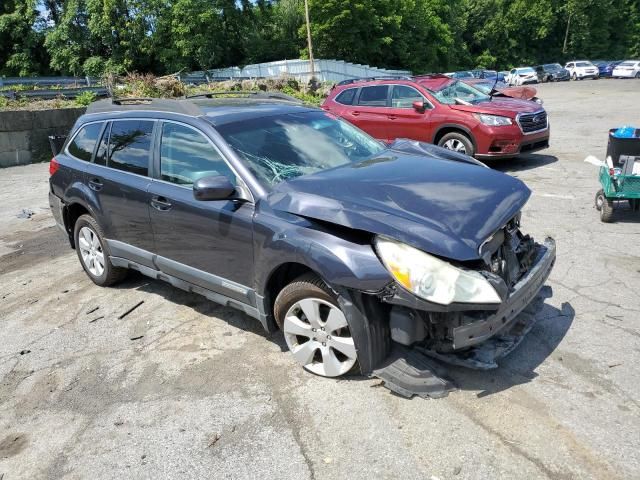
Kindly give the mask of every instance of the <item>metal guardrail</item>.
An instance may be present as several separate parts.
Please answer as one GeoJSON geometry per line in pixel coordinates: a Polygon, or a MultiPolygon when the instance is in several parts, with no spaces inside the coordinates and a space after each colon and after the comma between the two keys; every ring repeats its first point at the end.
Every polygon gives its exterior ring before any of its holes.
{"type": "MultiPolygon", "coordinates": [[[[35,99],[52,99],[62,96],[68,98],[74,98],[83,92],[90,91],[101,97],[110,95],[106,87],[99,85],[100,79],[88,77],[22,77],[0,78],[0,97],[14,99],[19,97],[35,99]],[[20,88],[25,86],[38,87],[31,90],[20,88]],[[54,86],[60,88],[45,88],[54,86]]],[[[305,81],[311,77],[308,61],[298,59],[277,61],[245,66],[243,69],[236,67],[178,74],[174,76],[186,85],[193,86],[231,80],[235,81],[265,79],[284,75],[305,81]]],[[[389,70],[341,61],[317,59],[315,75],[319,80],[337,82],[349,79],[374,76],[378,77],[404,75],[410,75],[410,71],[389,70]]]]}
{"type": "Polygon", "coordinates": [[[24,85],[37,86],[71,86],[78,87],[82,85],[85,86],[94,86],[100,83],[98,79],[94,78],[88,77],[6,77],[4,78],[0,77],[0,88],[10,86],[24,85]]]}
{"type": "Polygon", "coordinates": [[[19,97],[44,100],[54,99],[62,96],[63,97],[73,99],[85,92],[92,92],[98,97],[105,97],[109,95],[109,93],[106,87],[98,86],[94,86],[92,87],[66,88],[54,89],[21,90],[15,91],[10,90],[6,91],[0,91],[0,96],[9,99],[15,99],[19,97]]]}

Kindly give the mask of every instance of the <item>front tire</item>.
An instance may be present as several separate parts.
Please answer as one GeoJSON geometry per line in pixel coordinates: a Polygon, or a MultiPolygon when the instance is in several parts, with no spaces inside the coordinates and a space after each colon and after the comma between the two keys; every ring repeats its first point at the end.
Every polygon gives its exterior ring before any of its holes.
{"type": "Polygon", "coordinates": [[[473,144],[469,138],[465,134],[457,132],[452,132],[444,135],[438,142],[438,146],[460,153],[470,156],[474,156],[475,152],[473,144]]]}
{"type": "Polygon", "coordinates": [[[572,77],[573,81],[577,81],[578,79],[576,73],[573,73],[572,77]]]}
{"type": "Polygon", "coordinates": [[[600,218],[602,222],[606,223],[610,223],[613,221],[614,209],[614,205],[613,200],[606,198],[603,193],[602,196],[600,214],[600,218]]]}
{"type": "Polygon", "coordinates": [[[110,286],[123,280],[127,273],[127,269],[123,268],[114,267],[111,263],[108,256],[108,252],[105,247],[104,235],[100,226],[93,217],[87,214],[80,216],[77,220],[74,227],[74,241],[78,257],[83,268],[89,277],[96,285],[103,286],[110,286]]]}
{"type": "Polygon", "coordinates": [[[358,357],[355,343],[344,313],[340,307],[335,295],[320,278],[313,274],[305,274],[286,286],[278,295],[274,304],[274,314],[276,322],[283,332],[288,347],[295,359],[304,369],[320,376],[329,377],[337,377],[345,374],[354,369],[357,364],[358,357]]]}

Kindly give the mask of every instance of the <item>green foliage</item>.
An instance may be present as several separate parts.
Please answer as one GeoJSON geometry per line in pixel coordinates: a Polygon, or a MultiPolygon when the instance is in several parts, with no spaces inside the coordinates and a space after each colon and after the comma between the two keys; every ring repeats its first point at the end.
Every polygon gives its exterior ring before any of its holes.
{"type": "Polygon", "coordinates": [[[96,100],[96,94],[90,91],[85,91],[81,93],[75,98],[75,103],[81,106],[87,106],[96,100]]]}
{"type": "MultiPolygon", "coordinates": [[[[12,76],[50,73],[98,76],[139,72],[163,74],[308,56],[303,0],[1,0],[0,5],[0,74],[12,76]]],[[[390,68],[410,69],[417,73],[476,67],[499,68],[553,61],[563,61],[573,57],[622,59],[640,56],[640,2],[636,0],[309,0],[315,58],[332,58],[390,68]]]]}

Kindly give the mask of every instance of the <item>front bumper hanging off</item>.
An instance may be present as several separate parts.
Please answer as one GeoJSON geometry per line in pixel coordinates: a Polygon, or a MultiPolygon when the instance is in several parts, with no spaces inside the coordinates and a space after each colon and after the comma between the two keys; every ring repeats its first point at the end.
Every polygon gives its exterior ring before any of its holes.
{"type": "Polygon", "coordinates": [[[511,353],[520,343],[536,323],[536,315],[549,292],[542,288],[550,273],[556,259],[556,247],[553,239],[547,238],[543,245],[539,245],[535,262],[530,270],[515,286],[507,300],[492,314],[482,320],[456,328],[453,332],[453,341],[456,348],[464,350],[444,353],[417,345],[410,347],[395,344],[392,353],[382,365],[372,372],[373,376],[383,379],[385,387],[398,394],[409,398],[415,395],[423,397],[441,398],[456,388],[454,383],[446,377],[446,370],[434,360],[475,369],[486,370],[498,367],[497,360],[511,353]]]}
{"type": "Polygon", "coordinates": [[[535,298],[547,279],[554,265],[556,256],[556,245],[553,239],[547,238],[543,245],[539,246],[536,258],[532,267],[516,284],[507,300],[503,302],[497,311],[483,320],[476,321],[453,329],[453,348],[456,350],[479,344],[511,325],[522,310],[535,298]]]}

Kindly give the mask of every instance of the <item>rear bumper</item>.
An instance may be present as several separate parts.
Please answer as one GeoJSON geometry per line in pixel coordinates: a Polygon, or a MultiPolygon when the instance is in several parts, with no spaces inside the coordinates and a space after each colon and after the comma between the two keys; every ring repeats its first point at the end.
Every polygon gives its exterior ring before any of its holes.
{"type": "Polygon", "coordinates": [[[63,231],[67,233],[64,221],[63,210],[64,205],[61,199],[54,194],[53,192],[49,191],[49,204],[55,221],[58,227],[63,231]]]}
{"type": "Polygon", "coordinates": [[[494,312],[483,319],[453,329],[453,349],[456,350],[479,344],[508,327],[536,296],[546,281],[555,263],[556,253],[555,241],[548,237],[543,245],[539,245],[536,260],[529,272],[517,283],[508,299],[494,312]]]}
{"type": "Polygon", "coordinates": [[[635,72],[631,70],[632,71],[616,71],[612,73],[612,76],[616,77],[625,78],[634,78],[635,76],[635,72]]]}

